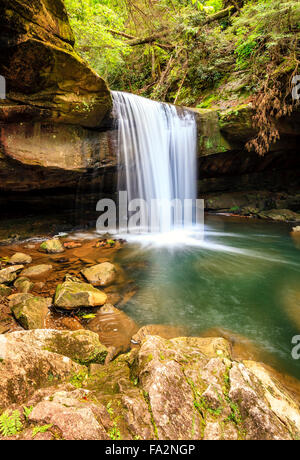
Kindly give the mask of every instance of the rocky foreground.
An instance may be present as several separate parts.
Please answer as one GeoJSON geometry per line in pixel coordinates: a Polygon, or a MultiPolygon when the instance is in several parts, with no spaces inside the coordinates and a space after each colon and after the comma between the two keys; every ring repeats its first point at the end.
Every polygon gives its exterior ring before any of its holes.
{"type": "Polygon", "coordinates": [[[120,309],[135,292],[122,268],[113,262],[113,256],[123,243],[111,240],[90,241],[82,243],[68,239],[52,239],[45,242],[2,248],[7,255],[0,260],[0,427],[0,439],[73,440],[179,440],[300,439],[300,409],[295,394],[284,388],[274,372],[259,362],[239,359],[228,340],[209,336],[205,338],[184,337],[185,329],[169,326],[150,325],[141,328],[120,309]]]}
{"type": "Polygon", "coordinates": [[[232,360],[230,346],[226,340],[215,338],[177,338],[169,340],[146,334],[139,347],[104,366],[107,349],[101,344],[97,335],[89,330],[72,332],[47,330],[21,331],[0,336],[0,376],[1,408],[4,413],[0,419],[1,432],[15,433],[4,439],[69,440],[123,440],[128,439],[193,440],[197,439],[212,440],[264,439],[269,440],[281,439],[286,440],[298,439],[300,434],[300,414],[299,407],[279,383],[267,371],[262,365],[251,361],[237,362],[232,360]]]}

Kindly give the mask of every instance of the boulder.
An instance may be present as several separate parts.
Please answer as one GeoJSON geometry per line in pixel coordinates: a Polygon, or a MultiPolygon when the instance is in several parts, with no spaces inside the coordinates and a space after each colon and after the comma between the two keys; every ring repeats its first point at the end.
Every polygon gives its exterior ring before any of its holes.
{"type": "Polygon", "coordinates": [[[147,398],[159,439],[249,439],[254,440],[283,439],[297,439],[300,427],[299,418],[300,413],[298,405],[293,402],[287,391],[282,388],[264,368],[262,372],[260,365],[256,367],[250,363],[239,363],[232,361],[229,354],[230,346],[224,339],[179,338],[168,341],[157,337],[148,336],[143,343],[138,354],[138,366],[137,373],[140,384],[147,398]]]}
{"type": "Polygon", "coordinates": [[[258,213],[258,216],[263,219],[270,219],[276,221],[287,222],[285,221],[292,222],[300,222],[300,214],[295,212],[288,209],[274,209],[269,211],[265,211],[258,213]]]}
{"type": "Polygon", "coordinates": [[[58,384],[71,379],[74,374],[81,372],[85,369],[66,357],[53,353],[28,345],[9,334],[4,335],[0,335],[0,390],[1,394],[0,405],[1,412],[10,405],[18,403],[23,404],[29,396],[33,394],[35,390],[58,384]]]}
{"type": "Polygon", "coordinates": [[[16,294],[10,297],[10,307],[13,314],[16,319],[21,325],[25,329],[41,329],[45,327],[45,320],[48,313],[48,310],[52,303],[51,298],[43,298],[39,297],[29,294],[16,294]]]}
{"type": "Polygon", "coordinates": [[[3,284],[0,284],[0,297],[6,297],[11,295],[12,291],[13,290],[9,287],[3,284]]]}
{"type": "Polygon", "coordinates": [[[30,264],[32,261],[31,255],[30,257],[29,255],[22,253],[16,253],[9,259],[9,263],[15,265],[24,264],[30,264]]]}
{"type": "Polygon", "coordinates": [[[30,279],[37,279],[42,278],[47,276],[53,268],[52,265],[42,264],[30,267],[26,269],[21,272],[21,275],[30,279]]]}
{"type": "Polygon", "coordinates": [[[77,309],[81,307],[98,307],[103,305],[107,302],[107,297],[105,293],[95,288],[89,284],[76,281],[67,280],[64,283],[57,286],[54,302],[55,306],[63,309],[70,310],[77,309]]]}
{"type": "Polygon", "coordinates": [[[92,267],[83,269],[81,272],[88,282],[96,286],[100,286],[105,287],[111,284],[115,281],[116,277],[116,269],[114,265],[108,262],[103,263],[99,264],[92,267]]]}
{"type": "Polygon", "coordinates": [[[14,283],[14,287],[21,293],[28,293],[33,289],[34,285],[29,279],[30,278],[22,277],[18,277],[14,283]]]}
{"type": "Polygon", "coordinates": [[[90,331],[82,330],[73,332],[69,331],[62,331],[41,329],[39,330],[24,331],[11,333],[9,336],[25,343],[26,345],[42,349],[65,356],[81,364],[87,365],[91,363],[96,363],[103,364],[108,353],[106,347],[100,343],[98,335],[90,331]]]}
{"type": "Polygon", "coordinates": [[[64,248],[62,244],[58,238],[53,238],[55,239],[48,240],[42,243],[40,246],[41,251],[45,252],[49,254],[58,254],[64,252],[64,248]]]}
{"type": "Polygon", "coordinates": [[[300,226],[297,226],[293,228],[292,231],[294,233],[299,233],[300,235],[300,226]]]}
{"type": "Polygon", "coordinates": [[[33,409],[29,416],[29,422],[36,423],[42,426],[48,424],[52,425],[60,431],[62,439],[67,440],[109,440],[110,438],[104,427],[112,427],[107,409],[101,404],[95,404],[87,400],[90,392],[82,390],[76,390],[72,392],[63,391],[55,393],[51,396],[51,400],[46,399],[38,403],[33,409]]]}
{"type": "Polygon", "coordinates": [[[0,283],[3,284],[9,284],[13,282],[17,277],[17,272],[18,272],[24,268],[24,266],[22,265],[18,265],[10,267],[0,270],[0,283]]]}

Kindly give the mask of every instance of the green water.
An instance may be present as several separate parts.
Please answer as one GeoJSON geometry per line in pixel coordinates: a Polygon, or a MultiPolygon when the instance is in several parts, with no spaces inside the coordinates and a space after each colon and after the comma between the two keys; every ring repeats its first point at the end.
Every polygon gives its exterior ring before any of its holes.
{"type": "Polygon", "coordinates": [[[126,312],[140,324],[167,324],[185,326],[190,334],[195,335],[201,334],[212,328],[223,328],[247,338],[254,342],[268,357],[269,364],[300,379],[300,360],[292,359],[291,352],[293,347],[291,343],[293,336],[300,334],[300,253],[289,233],[291,226],[251,220],[240,221],[211,217],[206,220],[205,246],[201,247],[182,246],[165,248],[148,246],[144,247],[137,243],[130,243],[120,254],[119,261],[139,287],[138,294],[126,305],[126,312]]]}

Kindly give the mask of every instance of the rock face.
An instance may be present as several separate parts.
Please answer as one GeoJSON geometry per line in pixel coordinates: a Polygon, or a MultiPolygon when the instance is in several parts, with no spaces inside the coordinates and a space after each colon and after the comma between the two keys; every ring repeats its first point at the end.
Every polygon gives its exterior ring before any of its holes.
{"type": "MultiPolygon", "coordinates": [[[[0,73],[6,77],[8,89],[8,99],[14,106],[12,110],[18,113],[39,115],[43,120],[52,120],[60,123],[80,125],[93,128],[99,126],[111,105],[111,98],[105,82],[73,51],[74,39],[69,23],[66,10],[62,0],[35,0],[25,4],[19,1],[5,0],[1,5],[1,24],[2,36],[0,45],[1,53],[0,73]]],[[[4,107],[4,117],[6,112],[4,107]]]]}
{"type": "Polygon", "coordinates": [[[106,84],[74,51],[74,38],[69,23],[63,0],[34,0],[30,3],[18,1],[4,0],[0,7],[1,38],[0,43],[0,74],[6,78],[7,88],[7,98],[0,102],[0,176],[1,188],[7,190],[22,190],[61,187],[75,187],[80,177],[85,174],[87,183],[90,167],[104,168],[108,162],[110,147],[109,136],[89,129],[99,128],[112,105],[111,96],[106,84]],[[22,181],[18,180],[22,173],[22,181]]]}
{"type": "Polygon", "coordinates": [[[73,355],[74,347],[86,358],[90,356],[95,338],[84,336],[84,331],[66,333],[59,331],[14,332],[0,337],[0,371],[1,409],[16,408],[16,404],[33,408],[18,439],[27,439],[29,427],[50,425],[47,438],[75,440],[87,439],[154,440],[279,440],[299,439],[300,430],[300,413],[299,406],[282,386],[264,366],[252,361],[238,362],[231,359],[231,348],[229,342],[221,338],[180,338],[168,340],[155,336],[147,336],[140,347],[104,366],[92,365],[93,371],[89,375],[86,368],[73,362],[65,355],[73,355]]]}
{"type": "Polygon", "coordinates": [[[296,109],[290,117],[283,118],[277,122],[277,128],[280,134],[280,140],[271,146],[269,153],[262,157],[255,152],[248,152],[245,147],[246,143],[256,135],[256,131],[252,126],[253,109],[250,104],[241,104],[226,110],[208,109],[197,109],[199,150],[198,191],[200,197],[206,199],[206,209],[216,211],[228,211],[232,208],[239,208],[248,207],[255,208],[259,211],[269,211],[273,209],[287,209],[296,212],[300,212],[300,187],[299,176],[300,164],[298,152],[300,127],[300,111],[296,109]]]}
{"type": "Polygon", "coordinates": [[[104,305],[107,301],[107,297],[105,293],[86,283],[78,282],[69,280],[58,286],[56,291],[55,298],[54,302],[55,306],[68,310],[72,310],[81,307],[95,307],[104,305]]]}

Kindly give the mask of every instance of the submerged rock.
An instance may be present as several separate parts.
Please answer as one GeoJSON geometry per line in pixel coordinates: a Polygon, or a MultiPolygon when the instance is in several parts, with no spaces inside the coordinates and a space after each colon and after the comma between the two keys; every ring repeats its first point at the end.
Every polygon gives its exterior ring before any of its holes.
{"type": "Polygon", "coordinates": [[[100,341],[102,343],[109,349],[109,353],[106,359],[106,363],[107,363],[120,353],[128,351],[130,347],[132,336],[138,331],[138,327],[136,323],[123,312],[111,305],[108,304],[100,309],[95,318],[90,321],[88,325],[88,328],[99,335],[100,341]]]}
{"type": "Polygon", "coordinates": [[[185,328],[167,325],[148,325],[141,328],[132,338],[132,344],[139,344],[148,336],[158,336],[166,339],[170,339],[178,337],[183,337],[186,331],[185,328]]]}
{"type": "Polygon", "coordinates": [[[9,263],[14,265],[17,264],[30,264],[32,261],[32,257],[26,254],[22,253],[16,253],[10,258],[9,263]]]}
{"type": "Polygon", "coordinates": [[[48,240],[42,243],[40,246],[41,251],[45,252],[49,254],[58,254],[64,252],[65,250],[60,240],[55,238],[55,239],[48,240]]]}
{"type": "Polygon", "coordinates": [[[114,265],[108,262],[106,262],[94,266],[89,268],[83,269],[81,272],[88,281],[95,286],[101,286],[105,287],[111,284],[115,281],[116,277],[116,269],[114,265]]]}
{"type": "Polygon", "coordinates": [[[107,297],[105,293],[95,288],[89,284],[78,281],[72,281],[68,279],[64,283],[57,286],[54,302],[54,306],[68,310],[76,309],[82,307],[95,307],[104,305],[107,301],[107,297]]]}
{"type": "Polygon", "coordinates": [[[47,330],[43,329],[41,330],[37,330],[11,333],[13,334],[9,335],[17,340],[23,341],[26,345],[42,349],[65,356],[81,364],[98,363],[103,364],[108,352],[106,347],[100,343],[98,335],[90,331],[85,330],[75,331],[76,332],[67,331],[47,330]]]}
{"type": "Polygon", "coordinates": [[[9,284],[13,282],[17,277],[17,272],[18,272],[24,268],[24,266],[22,265],[18,265],[10,267],[0,270],[0,283],[3,284],[9,284]]]}
{"type": "Polygon", "coordinates": [[[42,264],[30,267],[22,271],[21,275],[24,277],[27,277],[31,279],[39,279],[39,278],[47,276],[52,269],[53,269],[52,265],[42,264]]]}
{"type": "Polygon", "coordinates": [[[39,297],[29,294],[16,294],[10,297],[10,307],[13,314],[16,319],[21,325],[25,329],[41,329],[45,327],[45,320],[48,313],[48,308],[51,306],[52,302],[51,298],[43,298],[39,297]]]}
{"type": "Polygon", "coordinates": [[[34,285],[29,279],[30,278],[23,277],[19,277],[14,283],[14,287],[21,293],[28,293],[33,289],[34,285]]]}

